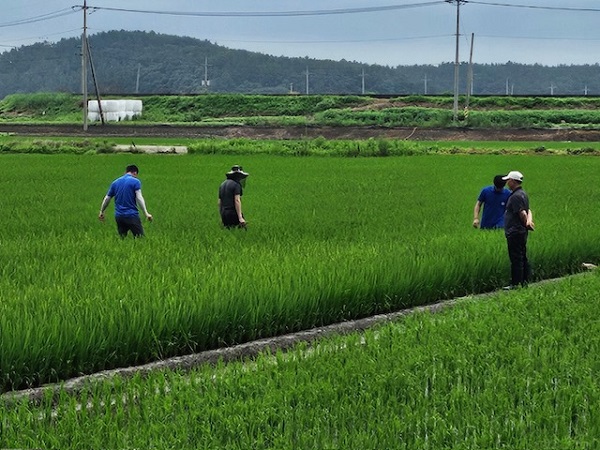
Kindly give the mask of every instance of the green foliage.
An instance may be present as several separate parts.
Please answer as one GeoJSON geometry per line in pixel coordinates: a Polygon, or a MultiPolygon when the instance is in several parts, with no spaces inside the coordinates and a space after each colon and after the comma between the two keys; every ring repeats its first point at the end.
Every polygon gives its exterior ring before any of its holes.
{"type": "Polygon", "coordinates": [[[144,119],[149,121],[190,122],[201,122],[207,119],[226,117],[281,116],[301,116],[310,115],[331,108],[340,108],[350,106],[357,106],[367,103],[367,99],[350,96],[281,96],[237,95],[202,95],[189,97],[169,97],[151,96],[143,99],[144,103],[144,119]]]}
{"type": "Polygon", "coordinates": [[[19,140],[0,142],[0,154],[17,153],[54,154],[84,154],[107,153],[112,153],[113,145],[105,141],[93,140],[19,140]]]}
{"type": "MultiPolygon", "coordinates": [[[[352,140],[329,140],[322,137],[298,140],[260,140],[243,138],[235,139],[155,139],[138,138],[134,141],[139,144],[170,146],[185,145],[191,154],[256,155],[357,157],[422,155],[443,154],[511,154],[600,155],[600,146],[596,143],[591,143],[523,142],[513,143],[488,141],[482,142],[436,142],[373,138],[352,140]]],[[[131,145],[131,138],[115,138],[109,142],[105,138],[74,139],[41,139],[12,136],[0,136],[0,153],[115,153],[115,145],[131,145]]]]}
{"type": "Polygon", "coordinates": [[[337,126],[359,126],[400,127],[418,126],[433,127],[443,127],[452,124],[452,111],[430,108],[406,107],[404,108],[391,108],[380,110],[362,110],[356,111],[347,109],[341,110],[329,110],[315,115],[315,121],[326,125],[337,126]]]}
{"type": "Polygon", "coordinates": [[[585,126],[597,128],[600,124],[600,114],[595,110],[523,110],[519,111],[472,111],[469,116],[468,122],[470,127],[479,128],[541,128],[585,126]]]}
{"type": "Polygon", "coordinates": [[[70,94],[58,93],[41,92],[32,94],[13,94],[6,97],[0,102],[0,115],[17,116],[23,115],[41,118],[45,116],[49,119],[54,119],[60,116],[67,116],[81,111],[81,98],[70,94]]]}
{"type": "MultiPolygon", "coordinates": [[[[142,117],[128,124],[149,124],[164,123],[195,126],[285,126],[384,127],[447,127],[456,126],[453,120],[449,97],[430,97],[416,96],[400,97],[383,101],[375,98],[352,96],[288,96],[222,94],[191,96],[155,96],[143,97],[144,110],[142,117]]],[[[562,99],[497,97],[481,98],[472,97],[468,118],[460,111],[458,125],[473,128],[550,128],[555,127],[600,128],[600,100],[594,99],[566,98],[562,99]]],[[[14,123],[80,123],[80,99],[76,96],[65,94],[40,93],[12,95],[0,101],[0,121],[14,123]]]]}

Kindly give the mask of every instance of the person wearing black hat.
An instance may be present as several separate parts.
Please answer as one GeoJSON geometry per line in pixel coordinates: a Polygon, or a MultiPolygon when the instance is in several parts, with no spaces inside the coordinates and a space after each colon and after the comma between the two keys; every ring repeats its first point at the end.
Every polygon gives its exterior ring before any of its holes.
{"type": "Polygon", "coordinates": [[[235,164],[226,175],[226,180],[220,185],[218,202],[221,219],[224,227],[229,228],[246,226],[246,221],[243,215],[242,210],[241,196],[243,195],[243,188],[245,181],[249,174],[243,171],[241,166],[235,164]]]}
{"type": "Polygon", "coordinates": [[[504,221],[505,225],[505,234],[507,242],[509,257],[511,264],[511,284],[503,289],[507,290],[522,286],[527,284],[529,280],[530,268],[527,256],[527,248],[528,232],[534,229],[534,225],[531,211],[529,207],[529,200],[528,196],[522,188],[523,174],[517,171],[511,171],[503,178],[512,192],[507,202],[504,221]]]}
{"type": "Polygon", "coordinates": [[[500,229],[504,228],[504,215],[506,203],[511,193],[505,187],[506,183],[503,179],[503,175],[496,175],[493,180],[493,185],[484,187],[481,191],[474,207],[474,212],[473,227],[483,229],[500,229]],[[479,221],[480,211],[483,205],[483,212],[479,221]]]}

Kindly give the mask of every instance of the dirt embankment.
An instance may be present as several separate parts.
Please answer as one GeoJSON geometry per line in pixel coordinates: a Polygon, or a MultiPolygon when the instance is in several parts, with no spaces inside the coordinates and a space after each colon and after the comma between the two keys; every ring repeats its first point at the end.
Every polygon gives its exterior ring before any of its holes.
{"type": "Polygon", "coordinates": [[[328,139],[357,139],[380,138],[426,141],[559,141],[586,142],[600,142],[600,130],[560,129],[490,129],[401,127],[395,128],[373,127],[247,127],[241,126],[205,127],[159,125],[155,126],[93,125],[84,131],[82,126],[64,125],[14,125],[0,124],[0,133],[31,136],[122,137],[161,137],[214,138],[285,139],[308,139],[320,137],[328,139]]]}

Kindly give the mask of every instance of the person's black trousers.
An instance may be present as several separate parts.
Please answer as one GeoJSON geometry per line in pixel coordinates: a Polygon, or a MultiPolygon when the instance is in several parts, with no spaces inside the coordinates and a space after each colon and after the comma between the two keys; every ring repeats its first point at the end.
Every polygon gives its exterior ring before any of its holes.
{"type": "Polygon", "coordinates": [[[530,274],[530,268],[527,257],[527,252],[526,248],[528,232],[520,234],[514,234],[506,236],[508,248],[509,257],[511,264],[511,286],[525,285],[528,283],[530,274]]]}
{"type": "Polygon", "coordinates": [[[126,238],[128,231],[131,231],[134,237],[139,237],[144,236],[144,230],[139,216],[131,216],[129,217],[117,217],[115,218],[117,226],[118,232],[121,238],[126,238]]]}

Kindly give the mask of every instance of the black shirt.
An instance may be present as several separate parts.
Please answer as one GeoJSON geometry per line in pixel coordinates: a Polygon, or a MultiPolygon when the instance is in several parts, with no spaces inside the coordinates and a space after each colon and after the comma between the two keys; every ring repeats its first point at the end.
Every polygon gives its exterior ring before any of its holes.
{"type": "Polygon", "coordinates": [[[505,232],[507,236],[515,234],[522,234],[527,233],[527,227],[524,225],[520,216],[521,211],[529,212],[529,199],[522,187],[519,187],[514,190],[508,199],[504,216],[505,232]]]}
{"type": "Polygon", "coordinates": [[[221,212],[228,211],[235,211],[235,195],[239,195],[242,196],[242,186],[238,182],[231,179],[227,179],[220,185],[219,192],[219,198],[221,202],[220,208],[221,212]]]}

